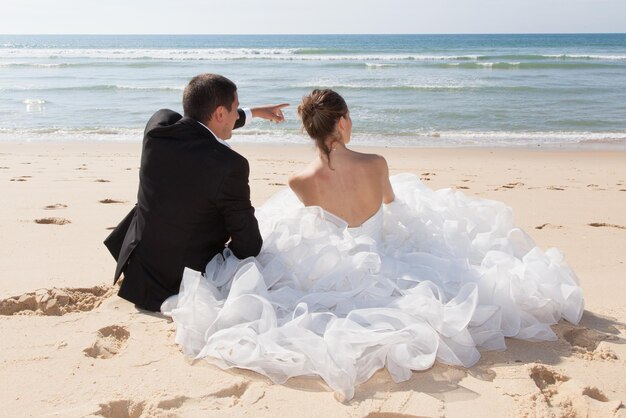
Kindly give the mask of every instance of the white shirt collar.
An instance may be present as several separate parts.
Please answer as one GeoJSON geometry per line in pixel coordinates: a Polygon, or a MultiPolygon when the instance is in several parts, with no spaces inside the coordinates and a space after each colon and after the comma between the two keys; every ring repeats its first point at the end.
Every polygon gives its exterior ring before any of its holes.
{"type": "Polygon", "coordinates": [[[229,144],[224,140],[220,138],[209,128],[205,125],[202,123],[198,121],[199,125],[200,124],[208,130],[216,139],[219,142],[225,146],[229,148],[231,148],[230,144],[229,144]]]}

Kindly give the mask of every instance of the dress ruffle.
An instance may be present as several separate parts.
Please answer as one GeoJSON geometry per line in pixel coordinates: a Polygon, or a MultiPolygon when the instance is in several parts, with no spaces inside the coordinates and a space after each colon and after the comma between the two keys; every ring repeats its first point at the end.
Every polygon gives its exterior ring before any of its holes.
{"type": "Polygon", "coordinates": [[[353,397],[355,386],[369,379],[379,369],[385,366],[396,383],[410,378],[412,370],[429,369],[435,361],[468,367],[479,361],[479,350],[505,350],[505,336],[534,341],[557,339],[550,327],[562,318],[577,324],[583,313],[583,296],[577,280],[558,249],[540,250],[526,233],[514,225],[512,210],[500,202],[470,197],[450,189],[434,191],[423,185],[415,175],[404,174],[390,178],[397,199],[358,228],[347,228],[345,221],[316,207],[304,207],[289,189],[278,193],[256,212],[265,244],[259,257],[240,260],[228,253],[214,257],[203,274],[186,268],[178,299],[164,303],[163,311],[170,311],[177,328],[176,341],[188,356],[204,358],[222,368],[236,367],[254,370],[281,384],[292,376],[317,375],[346,400],[353,397]]]}

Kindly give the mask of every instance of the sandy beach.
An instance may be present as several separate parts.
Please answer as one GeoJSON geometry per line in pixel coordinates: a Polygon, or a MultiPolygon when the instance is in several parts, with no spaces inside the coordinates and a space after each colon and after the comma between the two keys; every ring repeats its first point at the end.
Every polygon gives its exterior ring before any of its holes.
{"type": "MultiPolygon", "coordinates": [[[[413,172],[432,188],[454,188],[468,195],[503,201],[514,210],[517,225],[529,233],[541,248],[559,247],[578,276],[585,296],[585,312],[578,326],[562,321],[553,328],[559,341],[536,343],[508,339],[506,352],[484,352],[477,366],[467,369],[436,364],[431,370],[415,372],[409,381],[396,385],[383,370],[357,389],[354,399],[345,403],[338,401],[319,378],[296,378],[282,386],[252,372],[234,369],[225,372],[202,361],[186,359],[174,341],[174,324],[160,315],[140,311],[115,295],[118,286],[111,285],[115,262],[101,242],[136,202],[141,143],[102,142],[5,142],[0,145],[0,180],[3,203],[0,207],[0,390],[1,416],[117,417],[232,416],[372,417],[565,416],[626,417],[626,151],[463,148],[436,149],[408,148],[357,148],[386,156],[392,174],[413,172]]],[[[233,147],[250,160],[252,201],[257,207],[286,185],[288,176],[314,158],[312,146],[238,144],[233,147]]]]}

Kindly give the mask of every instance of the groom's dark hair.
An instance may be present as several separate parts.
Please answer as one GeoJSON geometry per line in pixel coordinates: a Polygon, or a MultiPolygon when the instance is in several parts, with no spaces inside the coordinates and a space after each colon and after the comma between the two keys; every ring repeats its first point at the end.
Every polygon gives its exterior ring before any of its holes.
{"type": "Polygon", "coordinates": [[[190,80],[183,93],[183,103],[184,115],[203,123],[209,122],[213,113],[219,106],[224,106],[231,109],[237,89],[236,85],[230,80],[220,75],[207,73],[203,73],[194,77],[190,80]]]}

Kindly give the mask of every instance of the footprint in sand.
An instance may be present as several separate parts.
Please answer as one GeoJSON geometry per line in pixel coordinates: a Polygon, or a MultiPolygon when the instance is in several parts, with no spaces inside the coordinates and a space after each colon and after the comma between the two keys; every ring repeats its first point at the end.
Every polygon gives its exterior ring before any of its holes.
{"type": "Polygon", "coordinates": [[[72,222],[68,219],[57,217],[47,217],[43,218],[35,219],[34,222],[38,224],[48,224],[61,225],[65,225],[70,223],[72,222]]]}
{"type": "Polygon", "coordinates": [[[118,200],[117,200],[106,198],[107,199],[100,200],[99,203],[108,204],[114,204],[123,203],[127,203],[126,201],[118,200]]]}
{"type": "Polygon", "coordinates": [[[595,387],[585,387],[583,390],[582,394],[598,401],[603,402],[608,402],[609,400],[604,393],[597,388],[595,387]]]}
{"type": "Polygon", "coordinates": [[[617,356],[613,351],[606,347],[599,347],[601,342],[608,339],[609,337],[592,329],[586,328],[573,328],[564,332],[562,338],[569,343],[572,348],[573,353],[578,357],[588,360],[618,360],[617,356]]]}
{"type": "MultiPolygon", "coordinates": [[[[543,365],[534,365],[529,368],[529,375],[543,396],[543,399],[548,406],[552,406],[553,398],[554,396],[559,394],[558,387],[563,383],[568,381],[569,377],[561,374],[543,365]]],[[[530,399],[537,400],[537,396],[534,396],[530,399]]]]}
{"type": "Polygon", "coordinates": [[[508,183],[501,186],[493,190],[509,189],[513,189],[519,187],[524,186],[524,183],[520,182],[515,182],[511,183],[508,183]]]}
{"type": "Polygon", "coordinates": [[[57,204],[48,205],[43,208],[46,210],[53,210],[67,208],[67,205],[60,203],[55,203],[57,204]]]}
{"type": "Polygon", "coordinates": [[[27,181],[29,179],[33,177],[31,176],[19,176],[17,177],[11,178],[10,181],[14,181],[21,182],[27,181]]]}
{"type": "Polygon", "coordinates": [[[596,349],[600,342],[607,338],[603,335],[591,329],[585,328],[574,328],[563,333],[563,339],[567,341],[571,346],[576,347],[587,349],[592,351],[596,349]]]}
{"type": "Polygon", "coordinates": [[[607,223],[601,222],[592,222],[594,223],[589,223],[588,226],[597,227],[608,227],[620,229],[626,229],[626,227],[621,225],[607,223]]]}
{"type": "Polygon", "coordinates": [[[457,189],[469,189],[469,187],[465,186],[453,186],[457,189]]]}
{"type": "Polygon", "coordinates": [[[543,365],[537,364],[530,367],[529,375],[543,396],[530,395],[531,405],[523,409],[531,408],[538,411],[542,409],[537,403],[544,402],[556,416],[611,416],[623,406],[620,401],[609,403],[608,397],[597,387],[582,384],[543,365]],[[601,404],[589,401],[589,399],[601,402],[601,404]]]}
{"type": "Polygon", "coordinates": [[[585,187],[590,188],[592,188],[592,190],[597,191],[604,191],[608,189],[604,188],[603,188],[596,184],[589,184],[585,187]]]}
{"type": "Polygon", "coordinates": [[[110,180],[102,179],[96,179],[95,182],[106,183],[110,182],[110,180]]]}
{"type": "Polygon", "coordinates": [[[535,225],[535,229],[539,229],[540,230],[545,228],[549,228],[560,229],[564,227],[561,225],[552,224],[548,223],[544,223],[544,224],[536,226],[535,225]]]}
{"type": "Polygon", "coordinates": [[[253,405],[265,397],[265,389],[245,382],[237,382],[217,392],[194,398],[183,395],[148,402],[144,401],[137,401],[129,399],[117,400],[99,404],[100,409],[92,415],[110,418],[125,417],[138,418],[142,416],[180,416],[186,416],[191,411],[202,410],[204,405],[211,405],[213,410],[232,407],[236,405],[253,405]],[[179,410],[185,407],[187,414],[179,410]]]}
{"type": "Polygon", "coordinates": [[[240,381],[229,386],[216,392],[209,395],[216,398],[231,398],[229,397],[241,398],[247,390],[250,384],[244,381],[240,381]]]}
{"type": "Polygon", "coordinates": [[[180,396],[170,399],[162,400],[156,405],[160,409],[166,410],[177,409],[184,405],[187,400],[191,399],[186,396],[180,396]]]}
{"type": "Polygon", "coordinates": [[[563,191],[566,189],[562,187],[552,186],[550,186],[545,189],[550,190],[563,191]]]}
{"type": "Polygon", "coordinates": [[[102,404],[99,405],[100,409],[92,414],[108,418],[116,418],[120,417],[137,418],[143,416],[146,408],[146,402],[138,402],[130,400],[117,400],[102,404]]]}
{"type": "Polygon", "coordinates": [[[129,399],[116,400],[99,404],[100,409],[92,414],[108,418],[116,418],[120,417],[137,418],[144,416],[180,416],[174,412],[178,409],[187,406],[197,410],[200,403],[210,403],[214,408],[216,404],[225,407],[231,407],[241,402],[248,405],[254,404],[264,397],[265,393],[264,391],[255,392],[251,397],[246,396],[247,384],[236,384],[214,394],[210,394],[199,398],[192,398],[182,395],[170,399],[166,399],[149,403],[145,401],[137,401],[129,399]]]}
{"type": "Polygon", "coordinates": [[[178,416],[178,412],[183,416],[187,415],[179,409],[183,408],[187,411],[198,410],[201,404],[208,403],[215,406],[219,409],[222,407],[231,407],[237,405],[247,406],[255,404],[265,397],[265,391],[263,386],[256,385],[245,382],[236,382],[217,392],[200,396],[195,398],[181,395],[170,398],[163,399],[153,402],[148,406],[148,415],[144,409],[144,415],[157,416],[178,416]]]}
{"type": "Polygon", "coordinates": [[[61,225],[65,225],[71,223],[71,221],[67,219],[63,218],[55,217],[48,217],[44,218],[35,219],[36,224],[48,224],[61,225]]]}
{"type": "Polygon", "coordinates": [[[97,286],[90,288],[39,289],[35,292],[27,293],[22,295],[0,300],[0,315],[33,315],[56,316],[64,315],[71,312],[89,311],[98,307],[102,301],[112,295],[115,291],[113,287],[103,286],[97,286]]]}
{"type": "Polygon", "coordinates": [[[88,356],[94,358],[108,359],[116,355],[125,348],[128,339],[130,334],[126,327],[114,325],[113,325],[99,329],[96,341],[92,345],[84,350],[82,351],[88,356]]]}
{"type": "Polygon", "coordinates": [[[547,393],[550,394],[551,389],[569,380],[569,377],[561,374],[542,365],[535,365],[530,368],[530,376],[533,380],[538,388],[545,394],[547,393]]]}
{"type": "Polygon", "coordinates": [[[421,173],[421,175],[420,180],[425,181],[429,181],[432,179],[428,176],[434,176],[437,174],[433,172],[423,172],[425,173],[421,173]]]}

